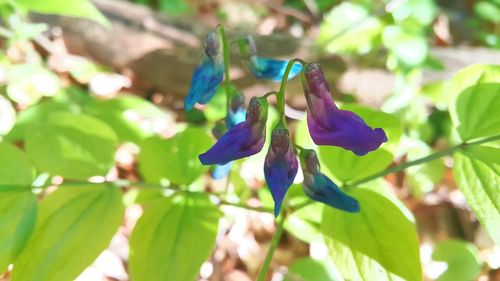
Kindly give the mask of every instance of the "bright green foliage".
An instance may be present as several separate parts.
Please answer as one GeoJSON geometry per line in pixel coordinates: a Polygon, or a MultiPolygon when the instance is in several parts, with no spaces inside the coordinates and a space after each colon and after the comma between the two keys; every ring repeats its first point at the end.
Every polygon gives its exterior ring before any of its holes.
{"type": "Polygon", "coordinates": [[[0,142],[0,185],[17,186],[22,187],[26,187],[30,186],[33,180],[33,176],[34,172],[31,164],[29,160],[24,153],[18,148],[8,143],[0,142]]]}
{"type": "Polygon", "coordinates": [[[171,197],[161,197],[145,206],[145,211],[135,227],[131,237],[130,246],[130,272],[132,280],[141,281],[194,280],[198,274],[201,265],[210,255],[213,249],[218,229],[218,221],[221,215],[219,209],[210,201],[206,195],[185,193],[181,195],[175,195],[171,197]]]}
{"type": "Polygon", "coordinates": [[[42,1],[36,0],[17,0],[18,4],[25,9],[35,12],[46,14],[54,14],[77,17],[83,18],[95,21],[101,24],[106,27],[109,27],[110,25],[109,21],[102,15],[90,1],[86,0],[46,0],[42,1]]]}
{"type": "Polygon", "coordinates": [[[41,102],[25,110],[20,112],[16,121],[15,125],[6,137],[7,140],[12,141],[21,140],[25,140],[25,134],[28,128],[32,124],[37,124],[44,123],[50,114],[57,112],[71,112],[76,113],[80,110],[68,103],[58,102],[50,100],[51,101],[41,102]]]}
{"type": "Polygon", "coordinates": [[[342,109],[353,111],[361,116],[372,127],[379,127],[384,129],[388,137],[389,141],[376,150],[371,152],[364,156],[358,156],[349,151],[343,149],[339,147],[327,146],[319,146],[319,156],[322,164],[323,172],[327,172],[342,182],[354,181],[383,170],[391,164],[393,156],[402,133],[400,123],[398,119],[392,115],[360,106],[354,105],[343,105],[342,109]]]}
{"type": "Polygon", "coordinates": [[[121,222],[124,209],[121,191],[114,186],[90,184],[83,186],[67,187],[59,189],[42,201],[40,205],[39,216],[35,230],[25,249],[21,254],[15,264],[12,277],[12,281],[62,281],[73,280],[106,248],[121,222]]]}
{"type": "Polygon", "coordinates": [[[300,209],[294,212],[287,217],[284,224],[284,228],[299,239],[308,243],[315,241],[321,241],[322,238],[320,230],[321,222],[321,217],[318,215],[322,212],[324,205],[316,202],[300,209]]]}
{"type": "Polygon", "coordinates": [[[285,277],[284,281],[297,281],[301,280],[314,281],[338,281],[343,280],[335,269],[335,265],[331,261],[327,260],[318,260],[307,257],[296,260],[289,266],[288,271],[285,277]]]}
{"type": "Polygon", "coordinates": [[[361,213],[347,213],[332,208],[324,207],[321,229],[323,233],[332,257],[343,277],[349,280],[398,280],[403,279],[412,281],[422,280],[419,253],[419,242],[415,226],[396,205],[378,193],[364,189],[356,189],[349,193],[359,201],[361,208],[361,213]]]}
{"type": "Polygon", "coordinates": [[[188,128],[169,139],[163,139],[157,136],[151,137],[143,141],[140,147],[141,152],[138,158],[140,172],[146,181],[158,183],[165,179],[172,183],[181,185],[183,184],[187,185],[191,183],[208,170],[208,167],[202,165],[198,159],[198,155],[204,152],[213,144],[213,140],[203,128],[189,127],[188,128]]]}
{"type": "Polygon", "coordinates": [[[38,63],[32,63],[26,64],[13,65],[8,68],[8,73],[7,78],[8,84],[6,88],[6,92],[10,99],[18,103],[29,105],[36,104],[43,96],[51,97],[56,95],[60,89],[59,82],[59,78],[53,73],[48,70],[38,63]]]}
{"type": "Polygon", "coordinates": [[[500,4],[496,3],[492,3],[491,1],[478,1],[474,6],[474,12],[480,17],[485,20],[492,22],[496,24],[500,24],[500,4]]]}
{"type": "Polygon", "coordinates": [[[500,134],[500,114],[498,114],[498,110],[500,107],[500,83],[480,83],[465,89],[458,97],[456,103],[456,113],[454,121],[458,131],[464,141],[470,140],[475,138],[484,137],[500,134]]]}
{"type": "Polygon", "coordinates": [[[144,119],[162,119],[166,117],[157,107],[144,99],[136,96],[126,95],[122,95],[116,98],[104,100],[97,99],[93,99],[83,108],[85,113],[97,118],[106,123],[116,132],[121,141],[139,142],[153,133],[152,121],[144,123],[144,119]],[[149,127],[144,128],[145,125],[149,127]],[[143,123],[141,127],[141,122],[143,123]]]}
{"type": "Polygon", "coordinates": [[[437,8],[434,0],[405,0],[407,1],[398,2],[391,6],[390,10],[392,15],[396,21],[401,22],[416,22],[422,25],[428,25],[432,23],[437,13],[437,8]]]}
{"type": "Polygon", "coordinates": [[[99,175],[104,176],[114,164],[114,155],[117,144],[117,137],[113,130],[106,124],[92,117],[84,115],[76,115],[68,113],[54,113],[49,116],[46,122],[30,127],[26,136],[26,151],[38,170],[47,172],[54,175],[58,175],[72,179],[85,179],[91,176],[99,175]]]}
{"type": "MultiPolygon", "coordinates": [[[[435,159],[435,160],[421,164],[416,166],[410,167],[405,171],[407,177],[408,183],[412,189],[413,194],[417,195],[421,195],[431,191],[434,189],[435,185],[441,181],[444,175],[445,169],[444,163],[442,159],[435,159]]],[[[424,142],[418,140],[414,140],[411,147],[408,149],[407,158],[408,161],[412,161],[424,157],[433,153],[432,149],[424,142]]]]}
{"type": "Polygon", "coordinates": [[[500,149],[496,148],[483,146],[483,147],[468,148],[462,152],[454,155],[454,162],[453,173],[459,188],[463,193],[468,203],[479,220],[488,232],[497,245],[500,245],[500,209],[500,149]]]}
{"type": "Polygon", "coordinates": [[[8,133],[14,125],[16,120],[16,112],[13,107],[11,103],[5,98],[2,96],[0,96],[0,136],[2,136],[8,133]]]}
{"type": "MultiPolygon", "coordinates": [[[[447,94],[449,97],[449,109],[451,118],[456,127],[460,125],[460,120],[457,107],[458,107],[458,97],[469,88],[474,86],[479,83],[500,83],[500,66],[494,65],[486,65],[476,64],[463,69],[454,76],[450,84],[447,94]]],[[[465,100],[462,99],[461,103],[468,102],[469,98],[465,100]]],[[[473,95],[471,93],[467,95],[473,95]]]]}
{"type": "Polygon", "coordinates": [[[443,261],[448,263],[448,269],[436,280],[441,281],[465,281],[476,280],[476,278],[480,272],[482,267],[482,263],[480,258],[478,249],[471,243],[465,241],[455,240],[446,240],[448,241],[439,242],[435,247],[432,258],[437,261],[443,261]]]}
{"type": "Polygon", "coordinates": [[[417,66],[423,63],[427,57],[428,51],[428,46],[425,37],[418,33],[411,31],[399,26],[389,26],[385,28],[382,36],[384,45],[389,49],[398,63],[407,66],[417,66]]]}
{"type": "Polygon", "coordinates": [[[36,213],[36,197],[28,187],[33,180],[33,169],[29,161],[22,151],[12,145],[0,142],[0,228],[0,272],[4,271],[9,263],[13,262],[23,248],[32,232],[35,225],[36,213]]]}
{"type": "Polygon", "coordinates": [[[307,119],[305,116],[300,122],[299,121],[295,130],[295,144],[308,149],[313,149],[317,152],[318,147],[313,141],[310,135],[308,130],[307,119]]]}
{"type": "Polygon", "coordinates": [[[335,53],[358,53],[360,54],[369,52],[373,46],[375,38],[379,36],[382,29],[382,24],[378,19],[369,15],[369,11],[362,6],[347,2],[343,2],[332,9],[326,16],[320,27],[320,32],[317,39],[319,45],[325,48],[328,52],[335,53]]]}
{"type": "Polygon", "coordinates": [[[15,259],[24,247],[35,226],[37,209],[36,200],[36,196],[28,189],[17,187],[0,186],[0,272],[6,270],[7,265],[14,262],[15,259]]]}

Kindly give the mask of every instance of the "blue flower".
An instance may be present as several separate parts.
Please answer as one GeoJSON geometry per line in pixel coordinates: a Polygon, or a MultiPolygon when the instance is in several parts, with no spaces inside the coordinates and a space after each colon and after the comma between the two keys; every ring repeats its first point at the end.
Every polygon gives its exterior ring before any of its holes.
{"type": "Polygon", "coordinates": [[[334,183],[330,179],[320,172],[320,168],[317,156],[314,150],[305,149],[300,152],[301,166],[304,177],[303,187],[305,194],[312,199],[323,203],[335,208],[349,212],[360,212],[360,207],[358,201],[354,198],[341,191],[339,187],[334,183]]]}
{"type": "Polygon", "coordinates": [[[205,104],[209,102],[216,92],[223,79],[224,73],[224,66],[222,56],[222,43],[217,32],[209,32],[206,38],[206,42],[204,56],[202,64],[195,69],[192,76],[191,86],[188,95],[185,99],[185,110],[188,111],[192,109],[196,103],[205,104]]]}
{"type": "Polygon", "coordinates": [[[275,217],[279,214],[284,196],[293,182],[298,170],[298,163],[297,158],[291,146],[289,132],[284,125],[280,122],[274,129],[272,133],[270,146],[264,162],[264,173],[267,184],[269,187],[275,204],[274,211],[275,217]]]}
{"type": "MultiPolygon", "coordinates": [[[[277,59],[258,57],[255,42],[251,36],[248,36],[240,41],[240,52],[242,55],[245,63],[251,72],[259,79],[263,79],[270,80],[278,82],[282,80],[286,68],[289,61],[285,60],[275,60],[277,59]]],[[[289,80],[296,76],[296,75],[300,73],[302,66],[300,63],[295,63],[292,67],[289,74],[288,79],[289,80]]]]}
{"type": "Polygon", "coordinates": [[[268,112],[268,104],[266,99],[261,97],[253,97],[250,101],[245,121],[236,125],[229,130],[207,151],[199,156],[201,163],[205,165],[219,164],[225,164],[231,161],[256,154],[261,150],[265,142],[266,128],[266,124],[268,112]]]}
{"type": "Polygon", "coordinates": [[[338,109],[333,100],[322,70],[319,64],[308,64],[303,76],[303,83],[304,91],[308,107],[307,116],[307,121],[310,134],[313,141],[318,145],[323,145],[338,146],[351,151],[360,156],[376,149],[383,143],[387,141],[387,137],[383,129],[379,128],[374,129],[368,126],[360,116],[350,111],[338,109]]]}

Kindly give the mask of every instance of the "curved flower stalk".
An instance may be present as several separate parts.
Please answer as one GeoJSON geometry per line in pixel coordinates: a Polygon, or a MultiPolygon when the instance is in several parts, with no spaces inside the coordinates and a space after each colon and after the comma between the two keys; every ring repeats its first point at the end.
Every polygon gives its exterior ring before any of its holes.
{"type": "Polygon", "coordinates": [[[312,199],[341,210],[349,212],[360,212],[360,206],[358,201],[354,198],[341,191],[339,187],[334,183],[330,179],[320,172],[320,165],[316,154],[314,150],[305,149],[301,149],[300,155],[301,165],[304,177],[303,188],[306,195],[312,199]]]}
{"type": "Polygon", "coordinates": [[[250,101],[245,121],[236,125],[229,130],[206,152],[198,156],[203,165],[217,164],[221,165],[237,159],[250,156],[259,152],[264,145],[266,132],[266,124],[268,112],[268,104],[266,99],[262,97],[253,97],[250,101]]]}
{"type": "Polygon", "coordinates": [[[201,65],[198,66],[194,71],[192,77],[191,86],[188,95],[185,99],[185,110],[188,111],[192,109],[196,103],[204,104],[208,103],[215,94],[224,77],[224,67],[222,49],[222,44],[220,36],[217,31],[213,32],[209,32],[206,37],[205,44],[204,57],[201,65]]]}
{"type": "MultiPolygon", "coordinates": [[[[265,58],[257,56],[257,51],[255,43],[251,36],[247,36],[239,41],[240,52],[242,55],[244,61],[251,72],[259,79],[264,79],[271,80],[277,82],[281,81],[285,73],[286,68],[289,61],[283,60],[278,60],[270,58],[265,58]]],[[[293,66],[287,79],[291,79],[301,72],[302,66],[299,62],[293,65],[293,66]]]]}
{"type": "Polygon", "coordinates": [[[360,156],[376,149],[383,143],[387,141],[387,137],[384,131],[380,128],[373,129],[366,124],[360,116],[350,111],[342,110],[338,109],[334,103],[330,93],[329,86],[325,79],[323,72],[319,64],[313,63],[307,65],[303,73],[302,78],[303,87],[308,107],[307,117],[307,121],[310,134],[314,142],[318,145],[325,145],[338,146],[351,151],[360,156]]]}
{"type": "Polygon", "coordinates": [[[270,189],[275,204],[274,211],[275,216],[279,215],[284,196],[293,182],[298,170],[298,163],[297,158],[292,148],[288,129],[281,122],[273,129],[272,133],[270,146],[264,162],[264,173],[266,181],[270,189]]]}

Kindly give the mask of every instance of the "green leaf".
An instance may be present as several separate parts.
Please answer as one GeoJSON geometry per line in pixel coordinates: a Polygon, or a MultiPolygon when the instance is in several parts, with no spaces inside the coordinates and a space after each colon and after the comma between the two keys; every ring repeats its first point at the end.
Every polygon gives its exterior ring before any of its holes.
{"type": "Polygon", "coordinates": [[[40,171],[44,171],[54,175],[59,175],[66,178],[79,179],[85,179],[92,176],[100,175],[102,176],[106,174],[114,164],[114,156],[117,143],[117,136],[110,127],[101,121],[89,116],[58,112],[50,115],[44,123],[32,126],[28,131],[26,137],[26,150],[35,165],[40,171]]]}
{"type": "Polygon", "coordinates": [[[438,261],[443,261],[448,264],[448,268],[443,274],[439,276],[438,281],[466,281],[475,280],[481,271],[482,264],[478,250],[474,244],[465,241],[457,240],[449,240],[440,242],[436,245],[432,254],[432,259],[438,261]]]}
{"type": "Polygon", "coordinates": [[[90,1],[86,0],[46,0],[42,1],[36,0],[18,0],[15,2],[25,9],[31,11],[44,14],[54,14],[66,16],[77,17],[92,20],[99,23],[105,27],[110,27],[110,23],[101,13],[90,1]]]}
{"type": "Polygon", "coordinates": [[[208,170],[208,166],[202,165],[198,159],[198,155],[206,151],[213,144],[213,140],[203,128],[189,127],[180,133],[169,139],[164,139],[154,136],[143,141],[140,147],[141,151],[138,158],[139,166],[139,170],[146,181],[158,183],[165,179],[176,184],[189,184],[193,182],[200,176],[208,170]]]}
{"type": "Polygon", "coordinates": [[[160,10],[168,14],[168,15],[177,16],[188,13],[192,9],[188,5],[185,0],[164,0],[159,2],[160,4],[160,10]]]}
{"type": "Polygon", "coordinates": [[[349,193],[359,201],[361,208],[360,213],[349,213],[328,207],[324,208],[321,229],[332,257],[338,269],[347,280],[399,280],[403,279],[411,281],[422,280],[422,275],[419,254],[419,242],[415,226],[396,205],[380,194],[366,189],[356,189],[349,193]]]}
{"type": "Polygon", "coordinates": [[[131,279],[136,281],[165,280],[194,280],[198,274],[202,264],[210,255],[214,247],[218,228],[218,221],[221,215],[220,210],[203,194],[186,194],[160,198],[145,207],[145,211],[132,232],[130,244],[130,269],[131,279]]]}
{"type": "Polygon", "coordinates": [[[449,105],[450,115],[452,119],[453,123],[457,124],[458,120],[457,109],[457,99],[460,94],[466,89],[475,85],[479,83],[500,83],[500,66],[496,65],[488,65],[476,64],[465,68],[459,71],[452,79],[447,93],[449,105]]]}
{"type": "Polygon", "coordinates": [[[406,30],[402,27],[393,25],[385,28],[382,37],[384,45],[389,49],[399,62],[401,62],[405,65],[410,66],[417,66],[425,62],[428,52],[428,47],[425,36],[412,31],[406,30]]]}
{"type": "Polygon", "coordinates": [[[70,112],[77,113],[79,109],[69,103],[58,102],[51,100],[47,101],[43,101],[20,112],[17,119],[15,124],[11,131],[5,136],[6,140],[10,141],[25,140],[25,134],[29,126],[33,124],[39,124],[45,122],[49,115],[56,112],[70,112]]]}
{"type": "Polygon", "coordinates": [[[0,95],[0,136],[5,135],[11,130],[14,125],[16,121],[16,112],[11,103],[4,97],[0,95]]]}
{"type": "Polygon", "coordinates": [[[85,113],[97,118],[106,123],[116,132],[121,142],[124,141],[138,142],[153,134],[155,124],[162,121],[167,118],[164,113],[151,103],[139,97],[128,95],[121,95],[116,98],[104,100],[94,99],[85,105],[84,110],[85,113]]]}
{"type": "Polygon", "coordinates": [[[30,64],[20,64],[9,67],[7,75],[8,84],[6,90],[9,98],[17,103],[25,105],[31,105],[37,103],[43,96],[47,96],[51,97],[56,95],[60,91],[59,78],[54,74],[41,65],[37,63],[32,63],[30,64]]]}
{"type": "MultiPolygon", "coordinates": [[[[35,227],[37,208],[36,196],[30,190],[17,187],[0,186],[0,262],[0,272],[4,272],[8,264],[13,263],[26,244],[35,227]]],[[[1,164],[0,167],[8,167],[1,164]]],[[[0,151],[0,155],[5,156],[0,151]]]]}
{"type": "Polygon", "coordinates": [[[491,147],[481,146],[483,147],[472,147],[454,155],[454,162],[453,173],[459,188],[463,193],[468,203],[476,216],[498,246],[500,243],[500,207],[500,171],[500,149],[491,147]]]}
{"type": "Polygon", "coordinates": [[[437,6],[434,0],[407,0],[401,2],[395,3],[388,8],[395,20],[399,22],[410,20],[414,20],[421,25],[428,25],[432,23],[438,11],[437,6]]]}
{"type": "Polygon", "coordinates": [[[26,156],[25,153],[18,148],[8,143],[0,142],[0,185],[16,186],[21,187],[29,187],[33,181],[33,175],[34,173],[32,165],[29,160],[26,156]]]}
{"type": "Polygon", "coordinates": [[[316,241],[322,241],[322,238],[320,230],[321,222],[321,215],[324,205],[319,203],[314,203],[295,211],[288,216],[285,221],[284,226],[285,229],[296,237],[305,242],[310,243],[316,241]]]}
{"type": "Polygon", "coordinates": [[[295,144],[296,144],[304,148],[311,149],[317,151],[318,147],[314,142],[311,137],[309,131],[307,123],[307,118],[304,118],[298,122],[297,125],[295,132],[295,144]]]}
{"type": "MultiPolygon", "coordinates": [[[[215,122],[225,117],[226,115],[226,93],[225,86],[221,85],[217,90],[215,94],[208,104],[206,106],[203,112],[207,120],[215,122]]],[[[232,84],[232,88],[236,90],[236,89],[232,84]]]]}
{"type": "Polygon", "coordinates": [[[481,18],[487,21],[488,21],[492,22],[496,24],[500,24],[500,5],[495,5],[495,4],[488,1],[478,1],[474,6],[474,12],[481,18]]]}
{"type": "Polygon", "coordinates": [[[475,138],[484,137],[495,135],[500,133],[500,114],[498,114],[498,108],[500,108],[500,83],[480,83],[465,89],[458,97],[456,101],[456,106],[451,114],[453,123],[457,129],[461,137],[465,141],[470,140],[475,138]]]}
{"type": "Polygon", "coordinates": [[[383,170],[389,166],[393,159],[393,154],[396,150],[402,133],[400,121],[395,117],[389,114],[357,105],[344,105],[340,108],[352,111],[358,114],[372,127],[379,127],[384,129],[388,137],[388,142],[384,144],[378,149],[363,156],[358,156],[351,152],[338,147],[328,146],[319,146],[319,157],[322,165],[323,171],[342,182],[354,181],[383,170]]]}
{"type": "Polygon", "coordinates": [[[331,53],[356,53],[363,54],[371,51],[382,30],[382,23],[376,18],[369,15],[369,11],[363,7],[349,2],[342,2],[341,4],[334,7],[325,17],[320,26],[319,34],[317,39],[317,43],[331,53]]]}
{"type": "MultiPolygon", "coordinates": [[[[438,159],[408,168],[404,171],[407,176],[408,183],[412,189],[412,192],[417,195],[421,195],[432,191],[437,183],[441,181],[444,175],[445,167],[443,160],[439,157],[438,159]]],[[[432,149],[424,142],[417,140],[412,140],[412,145],[409,149],[407,155],[407,161],[409,162],[429,155],[433,153],[432,149]]]]}
{"type": "Polygon", "coordinates": [[[44,199],[40,205],[39,216],[34,233],[25,249],[16,261],[12,275],[12,281],[62,281],[73,280],[88,266],[94,261],[103,250],[107,247],[122,221],[124,209],[122,202],[122,195],[120,189],[114,186],[90,184],[86,186],[62,187],[44,199]]]}
{"type": "Polygon", "coordinates": [[[335,268],[335,265],[331,261],[327,260],[322,260],[314,259],[309,257],[299,258],[301,259],[296,260],[289,266],[287,274],[285,276],[284,281],[338,281],[343,280],[335,268]]]}

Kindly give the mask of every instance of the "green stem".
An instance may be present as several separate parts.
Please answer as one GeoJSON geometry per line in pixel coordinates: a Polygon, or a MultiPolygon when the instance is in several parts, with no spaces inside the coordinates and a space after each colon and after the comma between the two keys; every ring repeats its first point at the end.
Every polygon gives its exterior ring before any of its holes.
{"type": "MultiPolygon", "coordinates": [[[[344,188],[350,188],[355,187],[378,178],[407,169],[407,168],[429,162],[444,156],[453,154],[455,152],[462,149],[465,149],[466,147],[480,145],[486,143],[495,141],[500,140],[500,135],[490,137],[486,138],[476,141],[467,143],[463,143],[449,148],[432,154],[418,159],[400,164],[387,169],[369,176],[363,178],[352,183],[345,185],[344,188]]],[[[314,202],[315,201],[309,200],[305,202],[292,207],[296,210],[300,209],[314,202]]]]}
{"type": "Polygon", "coordinates": [[[290,60],[287,65],[283,76],[279,90],[276,96],[277,104],[277,109],[281,119],[285,125],[285,90],[288,79],[289,74],[291,70],[295,63],[301,63],[304,67],[305,63],[306,62],[300,59],[296,58],[291,60],[290,60]]]}
{"type": "Polygon", "coordinates": [[[500,135],[487,138],[473,142],[460,144],[441,151],[432,154],[427,156],[392,167],[380,172],[366,177],[347,185],[346,187],[353,187],[368,182],[377,178],[381,177],[404,170],[410,167],[418,165],[435,160],[444,156],[453,154],[456,151],[464,148],[470,146],[479,145],[484,143],[491,142],[496,140],[500,140],[500,135]]]}
{"type": "Polygon", "coordinates": [[[223,55],[224,68],[225,74],[224,84],[226,92],[226,110],[227,112],[231,109],[230,108],[232,93],[231,85],[230,72],[230,47],[229,42],[227,39],[223,25],[218,25],[219,35],[220,33],[222,43],[223,55]]]}
{"type": "Polygon", "coordinates": [[[276,250],[279,244],[284,228],[284,223],[286,216],[286,210],[283,210],[282,214],[278,222],[276,232],[271,242],[270,248],[269,249],[266,255],[265,259],[258,276],[257,281],[264,281],[270,266],[274,253],[276,250]]]}
{"type": "MultiPolygon", "coordinates": [[[[78,181],[64,182],[57,187],[73,187],[98,184],[108,184],[113,185],[117,187],[132,187],[148,189],[166,189],[170,190],[174,192],[195,193],[200,193],[213,195],[219,198],[220,205],[225,205],[237,207],[260,212],[273,213],[273,209],[262,207],[258,207],[250,206],[246,204],[242,203],[237,203],[229,202],[220,198],[226,193],[224,192],[214,192],[192,191],[187,190],[181,188],[177,186],[167,186],[159,184],[142,182],[131,181],[124,179],[119,179],[115,181],[107,181],[100,183],[82,181],[78,181]]],[[[34,187],[35,188],[46,188],[55,185],[51,184],[46,185],[34,187]]],[[[1,184],[0,188],[3,187],[1,184]]]]}

